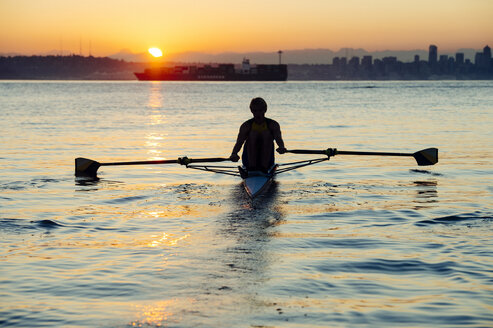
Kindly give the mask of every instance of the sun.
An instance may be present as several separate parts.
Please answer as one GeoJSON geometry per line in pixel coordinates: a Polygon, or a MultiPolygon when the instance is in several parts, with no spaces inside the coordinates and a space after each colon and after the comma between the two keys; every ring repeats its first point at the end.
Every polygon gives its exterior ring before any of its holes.
{"type": "Polygon", "coordinates": [[[152,47],[154,48],[149,48],[148,51],[152,56],[157,57],[161,57],[163,55],[162,51],[158,48],[152,47]]]}

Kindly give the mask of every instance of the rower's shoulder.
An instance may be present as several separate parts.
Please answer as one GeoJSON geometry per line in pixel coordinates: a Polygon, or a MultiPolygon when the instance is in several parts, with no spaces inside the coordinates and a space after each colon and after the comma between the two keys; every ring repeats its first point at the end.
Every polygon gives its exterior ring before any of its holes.
{"type": "Polygon", "coordinates": [[[273,119],[267,118],[267,117],[265,118],[269,126],[269,127],[278,128],[280,127],[279,123],[273,119]]]}
{"type": "Polygon", "coordinates": [[[244,127],[251,126],[253,121],[253,117],[252,119],[246,120],[246,121],[242,123],[241,127],[244,127]]]}
{"type": "Polygon", "coordinates": [[[250,129],[252,125],[253,119],[250,119],[242,123],[240,127],[240,131],[243,131],[250,130],[250,129]]]}

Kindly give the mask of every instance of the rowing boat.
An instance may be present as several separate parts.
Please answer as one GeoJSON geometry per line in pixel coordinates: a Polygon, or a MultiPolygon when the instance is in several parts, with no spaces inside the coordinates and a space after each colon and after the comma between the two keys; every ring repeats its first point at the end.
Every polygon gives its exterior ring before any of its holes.
{"type": "Polygon", "coordinates": [[[329,160],[330,156],[326,157],[281,164],[274,164],[266,173],[261,171],[252,170],[250,171],[241,166],[233,167],[235,166],[209,165],[202,164],[198,165],[192,164],[187,165],[188,168],[235,176],[240,176],[243,180],[242,184],[247,194],[252,200],[266,191],[276,176],[281,173],[329,160]]]}
{"type": "Polygon", "coordinates": [[[244,169],[240,170],[240,176],[244,172],[246,172],[246,175],[243,174],[242,179],[243,177],[243,184],[245,189],[247,193],[252,199],[266,190],[274,178],[277,167],[275,164],[268,170],[267,174],[261,171],[248,171],[244,169]]]}
{"type": "Polygon", "coordinates": [[[253,199],[264,192],[270,184],[276,175],[281,173],[329,160],[332,156],[339,155],[358,155],[389,156],[410,156],[414,157],[418,165],[435,165],[438,161],[438,148],[429,148],[413,153],[366,152],[356,151],[340,151],[334,148],[329,148],[325,150],[288,150],[285,152],[296,154],[316,154],[327,155],[325,157],[273,165],[270,170],[266,173],[259,171],[247,171],[244,167],[201,164],[194,163],[208,163],[230,161],[230,158],[204,158],[194,159],[183,157],[176,160],[162,160],[123,162],[102,163],[85,158],[75,158],[75,176],[93,179],[97,179],[97,170],[102,166],[127,165],[154,164],[180,164],[186,166],[187,168],[241,177],[247,194],[253,199]]]}

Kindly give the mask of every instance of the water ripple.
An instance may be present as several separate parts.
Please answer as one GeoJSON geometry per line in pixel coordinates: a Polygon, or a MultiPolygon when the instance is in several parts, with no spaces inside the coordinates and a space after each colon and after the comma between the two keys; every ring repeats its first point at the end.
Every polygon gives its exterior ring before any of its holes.
{"type": "Polygon", "coordinates": [[[422,220],[415,223],[418,226],[424,226],[440,224],[445,225],[452,225],[458,223],[466,223],[473,222],[478,220],[487,221],[493,221],[493,215],[481,212],[482,211],[475,211],[477,212],[453,215],[426,220],[422,220]]]}
{"type": "Polygon", "coordinates": [[[417,274],[422,274],[449,275],[455,272],[454,268],[458,265],[451,261],[447,261],[436,263],[429,263],[418,260],[400,260],[374,259],[373,260],[357,262],[348,261],[343,263],[335,263],[331,261],[328,263],[320,264],[315,266],[316,270],[324,273],[331,272],[371,273],[394,274],[406,274],[410,275],[417,274]]]}

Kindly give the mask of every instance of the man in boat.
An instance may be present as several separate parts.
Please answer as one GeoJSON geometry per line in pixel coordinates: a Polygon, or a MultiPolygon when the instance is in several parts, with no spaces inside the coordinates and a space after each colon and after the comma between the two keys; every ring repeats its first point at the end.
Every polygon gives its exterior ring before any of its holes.
{"type": "Polygon", "coordinates": [[[274,163],[274,139],[278,145],[277,152],[281,154],[287,152],[282,139],[280,125],[274,120],[264,117],[267,110],[267,104],[263,98],[253,98],[250,104],[250,109],[253,115],[253,118],[243,123],[240,127],[238,136],[230,157],[231,161],[236,162],[241,158],[237,155],[243,145],[242,161],[245,168],[249,171],[260,171],[267,173],[274,163]]]}

